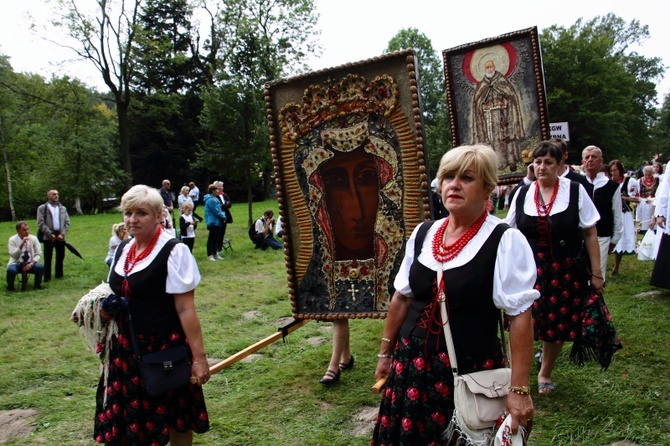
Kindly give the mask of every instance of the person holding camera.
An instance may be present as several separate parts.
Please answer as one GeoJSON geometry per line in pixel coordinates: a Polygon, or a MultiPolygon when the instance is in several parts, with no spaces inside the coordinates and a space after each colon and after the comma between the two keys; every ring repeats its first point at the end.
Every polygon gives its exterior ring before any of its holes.
{"type": "Polygon", "coordinates": [[[258,245],[262,250],[266,250],[269,247],[276,250],[282,249],[283,245],[278,240],[274,238],[274,228],[275,224],[274,213],[272,209],[267,209],[264,213],[262,217],[257,220],[255,224],[255,231],[260,241],[258,245]]]}
{"type": "Polygon", "coordinates": [[[8,246],[10,258],[7,267],[7,291],[14,291],[14,284],[16,275],[24,273],[35,274],[35,279],[34,287],[37,291],[43,289],[41,284],[45,269],[43,265],[37,262],[41,259],[42,253],[38,239],[29,233],[29,225],[26,221],[21,221],[16,224],[16,230],[17,234],[9,238],[8,242],[8,246]]]}

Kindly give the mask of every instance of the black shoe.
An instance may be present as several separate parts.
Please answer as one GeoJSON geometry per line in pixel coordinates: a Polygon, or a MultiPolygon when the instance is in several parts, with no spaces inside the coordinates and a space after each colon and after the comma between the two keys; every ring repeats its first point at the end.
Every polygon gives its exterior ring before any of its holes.
{"type": "Polygon", "coordinates": [[[40,286],[36,286],[35,285],[34,290],[44,290],[44,289],[40,284],[40,286]]]}
{"type": "Polygon", "coordinates": [[[347,370],[353,368],[354,362],[354,358],[352,354],[348,363],[339,362],[339,370],[342,371],[347,370]]]}
{"type": "Polygon", "coordinates": [[[9,287],[9,286],[5,289],[10,292],[14,292],[15,290],[15,288],[13,287],[9,287]]]}
{"type": "Polygon", "coordinates": [[[324,376],[319,382],[326,385],[331,385],[339,381],[340,377],[340,369],[336,372],[330,371],[332,370],[327,370],[327,371],[324,376]]]}

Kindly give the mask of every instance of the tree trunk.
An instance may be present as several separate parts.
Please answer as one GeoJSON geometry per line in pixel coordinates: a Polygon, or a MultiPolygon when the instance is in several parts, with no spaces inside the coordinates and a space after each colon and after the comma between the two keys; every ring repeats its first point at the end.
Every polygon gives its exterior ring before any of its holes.
{"type": "Polygon", "coordinates": [[[13,201],[13,193],[10,168],[8,160],[5,140],[4,123],[0,117],[0,144],[2,147],[2,151],[5,170],[6,174],[8,193],[8,201],[11,213],[12,221],[16,221],[16,215],[14,206],[13,201]]]}
{"type": "Polygon", "coordinates": [[[253,215],[253,204],[252,185],[252,181],[251,177],[250,168],[247,168],[246,182],[247,190],[248,215],[248,225],[250,225],[255,219],[253,215]]]}
{"type": "Polygon", "coordinates": [[[120,141],[119,148],[119,157],[122,168],[126,174],[125,182],[126,190],[131,187],[133,182],[132,167],[130,155],[130,138],[128,116],[129,103],[120,97],[117,97],[116,106],[117,111],[118,127],[120,141]]]}
{"type": "Polygon", "coordinates": [[[81,206],[81,200],[79,196],[77,195],[74,200],[74,207],[77,215],[83,215],[83,212],[81,206]]]}

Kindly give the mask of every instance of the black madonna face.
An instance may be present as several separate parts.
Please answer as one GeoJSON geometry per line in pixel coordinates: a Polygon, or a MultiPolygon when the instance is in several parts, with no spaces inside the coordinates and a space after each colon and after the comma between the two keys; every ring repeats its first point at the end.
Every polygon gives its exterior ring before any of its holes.
{"type": "Polygon", "coordinates": [[[319,168],[324,187],[324,197],[332,226],[335,245],[335,260],[350,260],[370,258],[374,257],[374,231],[379,201],[379,179],[374,159],[372,155],[360,148],[348,153],[335,152],[335,156],[319,168]]]}

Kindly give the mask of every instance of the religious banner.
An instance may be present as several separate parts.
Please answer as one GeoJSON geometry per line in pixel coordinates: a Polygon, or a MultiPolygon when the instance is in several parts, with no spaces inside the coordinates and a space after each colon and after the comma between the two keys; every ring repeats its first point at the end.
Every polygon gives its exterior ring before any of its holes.
{"type": "Polygon", "coordinates": [[[550,138],[540,49],[537,28],[534,27],[442,51],[443,52],[448,104],[453,145],[482,143],[490,146],[498,153],[500,184],[513,183],[525,175],[526,166],[522,158],[529,154],[539,142],[550,138]]]}
{"type": "Polygon", "coordinates": [[[267,84],[265,94],[280,213],[287,230],[284,240],[290,296],[295,318],[329,320],[341,318],[385,317],[394,288],[393,281],[402,260],[406,241],[416,225],[430,217],[426,167],[424,163],[423,138],[415,55],[411,49],[267,84]]]}

